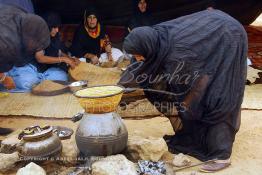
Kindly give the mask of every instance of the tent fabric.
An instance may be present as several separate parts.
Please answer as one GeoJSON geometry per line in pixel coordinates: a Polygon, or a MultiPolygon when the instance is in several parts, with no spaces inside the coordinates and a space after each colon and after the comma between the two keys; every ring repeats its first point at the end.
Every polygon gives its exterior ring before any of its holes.
{"type": "MultiPolygon", "coordinates": [[[[216,8],[226,12],[238,20],[243,24],[250,24],[261,13],[262,5],[261,0],[222,0],[218,1],[204,0],[175,0],[165,0],[159,1],[151,0],[147,0],[148,10],[152,13],[152,17],[158,22],[161,22],[173,19],[182,16],[206,9],[210,4],[215,3],[216,8]]],[[[81,20],[85,9],[93,4],[99,11],[101,16],[101,21],[106,25],[115,25],[126,26],[128,22],[134,13],[134,6],[132,0],[111,0],[109,1],[101,0],[37,0],[32,0],[35,8],[36,13],[40,14],[49,11],[55,11],[62,15],[62,22],[68,24],[78,24],[81,20]]]]}

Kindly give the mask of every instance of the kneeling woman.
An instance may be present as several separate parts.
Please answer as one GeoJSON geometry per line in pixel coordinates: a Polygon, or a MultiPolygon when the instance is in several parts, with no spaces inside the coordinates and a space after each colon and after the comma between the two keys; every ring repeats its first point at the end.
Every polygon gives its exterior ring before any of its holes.
{"type": "Polygon", "coordinates": [[[127,53],[132,54],[137,58],[144,58],[143,61],[136,62],[131,65],[123,75],[119,83],[127,87],[133,86],[137,84],[143,88],[148,99],[163,113],[167,115],[172,115],[173,111],[178,111],[178,115],[181,120],[182,128],[173,136],[165,137],[170,150],[174,152],[181,152],[195,157],[203,161],[214,159],[219,159],[214,164],[202,167],[202,171],[214,171],[222,169],[230,165],[230,157],[235,136],[240,126],[240,109],[244,93],[246,74],[247,38],[246,33],[241,24],[231,17],[221,11],[215,10],[210,11],[206,10],[156,25],[152,27],[142,27],[134,29],[126,38],[124,42],[124,49],[127,53]]]}
{"type": "Polygon", "coordinates": [[[67,81],[67,64],[73,68],[80,62],[76,59],[71,58],[62,52],[59,55],[59,50],[63,50],[62,45],[59,39],[58,28],[60,22],[59,17],[52,13],[46,15],[46,21],[39,17],[39,16],[28,14],[21,10],[11,6],[0,5],[1,13],[4,18],[0,18],[1,24],[1,31],[3,31],[0,35],[2,47],[0,47],[0,61],[3,65],[0,69],[0,90],[11,89],[10,92],[25,92],[30,91],[33,86],[44,80],[58,80],[67,81]],[[7,23],[6,19],[7,17],[11,19],[7,23]],[[49,31],[46,24],[46,23],[49,25],[49,31]],[[18,18],[14,18],[14,16],[18,16],[18,18]]]}

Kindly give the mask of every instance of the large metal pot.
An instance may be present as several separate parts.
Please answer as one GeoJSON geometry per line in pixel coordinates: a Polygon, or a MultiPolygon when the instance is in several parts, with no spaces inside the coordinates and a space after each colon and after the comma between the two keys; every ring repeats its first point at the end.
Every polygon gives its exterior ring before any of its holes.
{"type": "Polygon", "coordinates": [[[79,149],[85,156],[106,156],[114,154],[117,154],[121,152],[125,149],[127,144],[128,134],[127,130],[121,118],[118,113],[113,112],[108,113],[100,114],[90,114],[84,113],[81,121],[77,129],[75,139],[76,137],[76,142],[79,149]]]}
{"type": "Polygon", "coordinates": [[[21,141],[18,147],[20,157],[24,159],[24,160],[39,161],[44,160],[52,156],[55,156],[61,153],[62,148],[62,144],[57,134],[53,133],[53,128],[49,126],[44,127],[42,128],[38,126],[32,126],[34,127],[29,127],[25,129],[21,134],[20,132],[19,138],[21,141]]]}

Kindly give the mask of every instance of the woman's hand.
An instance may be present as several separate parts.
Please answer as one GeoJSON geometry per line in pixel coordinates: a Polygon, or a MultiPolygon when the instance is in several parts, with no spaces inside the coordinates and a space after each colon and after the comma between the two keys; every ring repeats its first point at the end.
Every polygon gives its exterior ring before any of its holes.
{"type": "Polygon", "coordinates": [[[135,57],[136,61],[139,61],[137,62],[141,61],[145,61],[145,58],[141,55],[134,54],[133,56],[135,57]]]}
{"type": "Polygon", "coordinates": [[[69,65],[71,69],[74,69],[80,62],[78,59],[66,57],[61,57],[61,60],[64,60],[62,61],[69,65]]]}
{"type": "Polygon", "coordinates": [[[109,61],[113,61],[112,53],[112,49],[111,44],[109,44],[105,46],[105,50],[107,54],[108,59],[109,61]]]}
{"type": "Polygon", "coordinates": [[[95,65],[99,63],[99,59],[96,55],[94,56],[90,59],[91,61],[91,63],[95,65]]]}
{"type": "Polygon", "coordinates": [[[75,62],[77,66],[78,64],[79,66],[80,62],[79,58],[73,57],[70,58],[73,59],[75,62]]]}

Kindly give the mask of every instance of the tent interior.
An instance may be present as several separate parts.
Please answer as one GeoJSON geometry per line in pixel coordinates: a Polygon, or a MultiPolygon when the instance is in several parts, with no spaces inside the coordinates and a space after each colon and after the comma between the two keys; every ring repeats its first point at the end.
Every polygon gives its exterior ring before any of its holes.
{"type": "MultiPolygon", "coordinates": [[[[121,47],[121,43],[126,35],[127,33],[126,26],[134,11],[135,5],[134,0],[111,0],[109,1],[101,0],[37,0],[32,0],[36,13],[41,15],[43,13],[49,11],[57,12],[61,15],[62,23],[61,31],[62,41],[71,41],[76,27],[82,20],[85,9],[93,5],[98,11],[101,19],[101,23],[105,25],[105,28],[110,37],[112,42],[117,46],[114,47],[121,47]]],[[[211,6],[226,12],[238,20],[244,25],[247,25],[253,22],[259,15],[261,13],[262,5],[261,1],[257,0],[252,0],[248,1],[244,0],[222,0],[218,1],[202,0],[175,0],[177,1],[169,0],[155,1],[151,0],[147,0],[148,10],[157,22],[162,22],[203,10],[211,6]]]]}
{"type": "MultiPolygon", "coordinates": [[[[164,0],[160,1],[152,0],[147,0],[148,9],[152,14],[155,19],[159,22],[168,20],[172,19],[206,9],[207,7],[212,6],[218,9],[225,11],[245,25],[249,24],[256,19],[257,16],[261,13],[262,5],[261,1],[257,0],[221,0],[217,1],[205,0],[164,0]]],[[[46,11],[55,11],[59,13],[62,17],[62,21],[66,24],[77,24],[82,19],[83,13],[86,8],[90,6],[95,6],[100,13],[101,19],[104,24],[109,25],[116,25],[121,26],[125,25],[132,14],[135,6],[134,0],[112,0],[108,1],[102,0],[39,0],[33,0],[33,2],[36,12],[40,14],[46,11]]]]}

